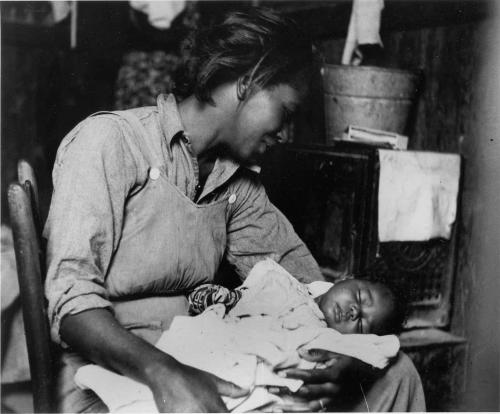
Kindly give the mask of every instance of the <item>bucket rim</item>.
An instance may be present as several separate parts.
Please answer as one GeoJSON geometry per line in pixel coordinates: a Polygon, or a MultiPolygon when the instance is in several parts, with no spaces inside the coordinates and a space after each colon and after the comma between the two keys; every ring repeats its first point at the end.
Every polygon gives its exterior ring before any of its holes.
{"type": "Polygon", "coordinates": [[[376,66],[362,66],[334,64],[326,63],[321,64],[322,67],[346,70],[368,71],[375,72],[396,73],[405,74],[417,77],[417,70],[410,70],[394,68],[387,68],[376,66]]]}

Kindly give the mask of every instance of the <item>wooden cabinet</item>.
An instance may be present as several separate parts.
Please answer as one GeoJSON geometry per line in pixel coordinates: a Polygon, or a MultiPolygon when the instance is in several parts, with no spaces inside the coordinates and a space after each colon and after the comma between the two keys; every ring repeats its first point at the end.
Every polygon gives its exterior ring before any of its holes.
{"type": "Polygon", "coordinates": [[[377,149],[370,146],[338,142],[335,146],[309,145],[295,145],[288,148],[274,167],[280,170],[264,176],[270,197],[291,221],[295,229],[317,259],[325,274],[335,279],[346,274],[362,272],[375,266],[391,278],[396,278],[407,287],[411,307],[407,328],[445,327],[449,324],[451,296],[455,271],[456,231],[450,240],[433,240],[428,242],[378,243],[377,215],[379,166],[377,149]]]}
{"type": "Polygon", "coordinates": [[[456,258],[457,233],[455,229],[450,240],[435,240],[422,243],[379,243],[377,224],[378,183],[379,173],[378,150],[373,147],[358,144],[338,143],[334,146],[314,145],[294,145],[274,156],[268,168],[263,170],[263,180],[271,199],[293,224],[296,231],[305,242],[318,261],[326,277],[334,280],[348,273],[356,273],[375,265],[379,271],[384,272],[391,278],[397,278],[408,293],[410,310],[405,332],[401,336],[402,347],[413,360],[422,378],[428,409],[434,411],[444,411],[457,409],[464,386],[466,344],[464,339],[446,332],[451,318],[452,292],[456,258]]]}

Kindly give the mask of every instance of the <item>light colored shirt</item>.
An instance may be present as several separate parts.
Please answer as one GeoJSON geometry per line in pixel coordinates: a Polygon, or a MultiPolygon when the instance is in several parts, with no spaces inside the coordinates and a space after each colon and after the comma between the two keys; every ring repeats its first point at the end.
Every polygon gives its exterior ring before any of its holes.
{"type": "Polygon", "coordinates": [[[271,255],[279,256],[279,263],[303,283],[323,279],[317,264],[288,221],[269,200],[257,174],[229,159],[217,159],[199,197],[195,200],[198,177],[198,163],[185,134],[174,98],[159,96],[157,107],[147,107],[126,111],[137,118],[142,126],[136,128],[124,119],[123,114],[105,113],[89,117],[74,128],[64,139],[59,148],[53,172],[54,192],[44,234],[48,241],[46,292],[53,339],[59,342],[59,325],[64,316],[95,308],[112,308],[112,301],[126,297],[181,294],[199,284],[211,281],[223,256],[231,263],[243,280],[255,263],[271,255]]]}

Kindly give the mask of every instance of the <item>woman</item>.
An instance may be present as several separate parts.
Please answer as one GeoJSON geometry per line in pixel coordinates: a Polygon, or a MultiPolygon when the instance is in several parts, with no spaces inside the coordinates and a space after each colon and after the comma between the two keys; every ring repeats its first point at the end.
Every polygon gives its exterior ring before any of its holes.
{"type": "MultiPolygon", "coordinates": [[[[246,392],[211,375],[184,365],[152,346],[174,316],[187,313],[186,291],[212,280],[223,258],[230,262],[243,279],[257,261],[271,254],[300,281],[322,280],[318,266],[287,220],[269,201],[255,171],[261,157],[268,148],[286,140],[282,132],[302,100],[312,59],[311,45],[292,22],[268,11],[255,10],[247,14],[234,12],[221,24],[199,35],[194,51],[196,56],[194,93],[178,104],[173,96],[159,97],[157,106],[91,116],[72,130],[61,143],[54,169],[54,194],[45,231],[48,242],[48,271],[46,288],[53,339],[67,349],[62,354],[59,381],[60,408],[64,411],[102,411],[106,409],[94,395],[74,388],[73,376],[76,369],[89,360],[149,385],[160,411],[226,411],[220,395],[239,396],[246,392]]],[[[298,371],[289,374],[305,378],[308,384],[301,392],[302,402],[292,401],[288,409],[317,410],[331,403],[338,371],[298,371]]],[[[396,369],[401,377],[404,370],[396,369]]]]}

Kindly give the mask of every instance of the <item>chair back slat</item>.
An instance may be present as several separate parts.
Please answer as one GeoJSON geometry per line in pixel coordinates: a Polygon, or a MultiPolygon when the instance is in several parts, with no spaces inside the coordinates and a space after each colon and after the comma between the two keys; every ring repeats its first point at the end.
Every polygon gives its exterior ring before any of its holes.
{"type": "Polygon", "coordinates": [[[34,210],[38,212],[40,208],[38,194],[39,194],[38,189],[38,184],[34,170],[28,161],[24,159],[20,159],[17,164],[18,183],[23,184],[27,181],[31,182],[32,190],[33,201],[35,205],[34,210]]]}
{"type": "Polygon", "coordinates": [[[35,229],[38,243],[39,257],[42,285],[45,281],[46,272],[45,261],[46,242],[42,235],[42,230],[43,232],[41,217],[40,219],[40,214],[36,200],[38,199],[36,192],[30,181],[28,180],[21,182],[25,191],[30,203],[35,229]]]}
{"type": "Polygon", "coordinates": [[[52,351],[44,293],[42,272],[44,261],[43,248],[40,243],[41,235],[34,216],[36,201],[31,197],[36,193],[32,191],[31,182],[25,182],[23,185],[16,183],[10,185],[8,191],[8,199],[16,259],[27,346],[33,392],[34,412],[53,412],[53,389],[52,351]]]}

